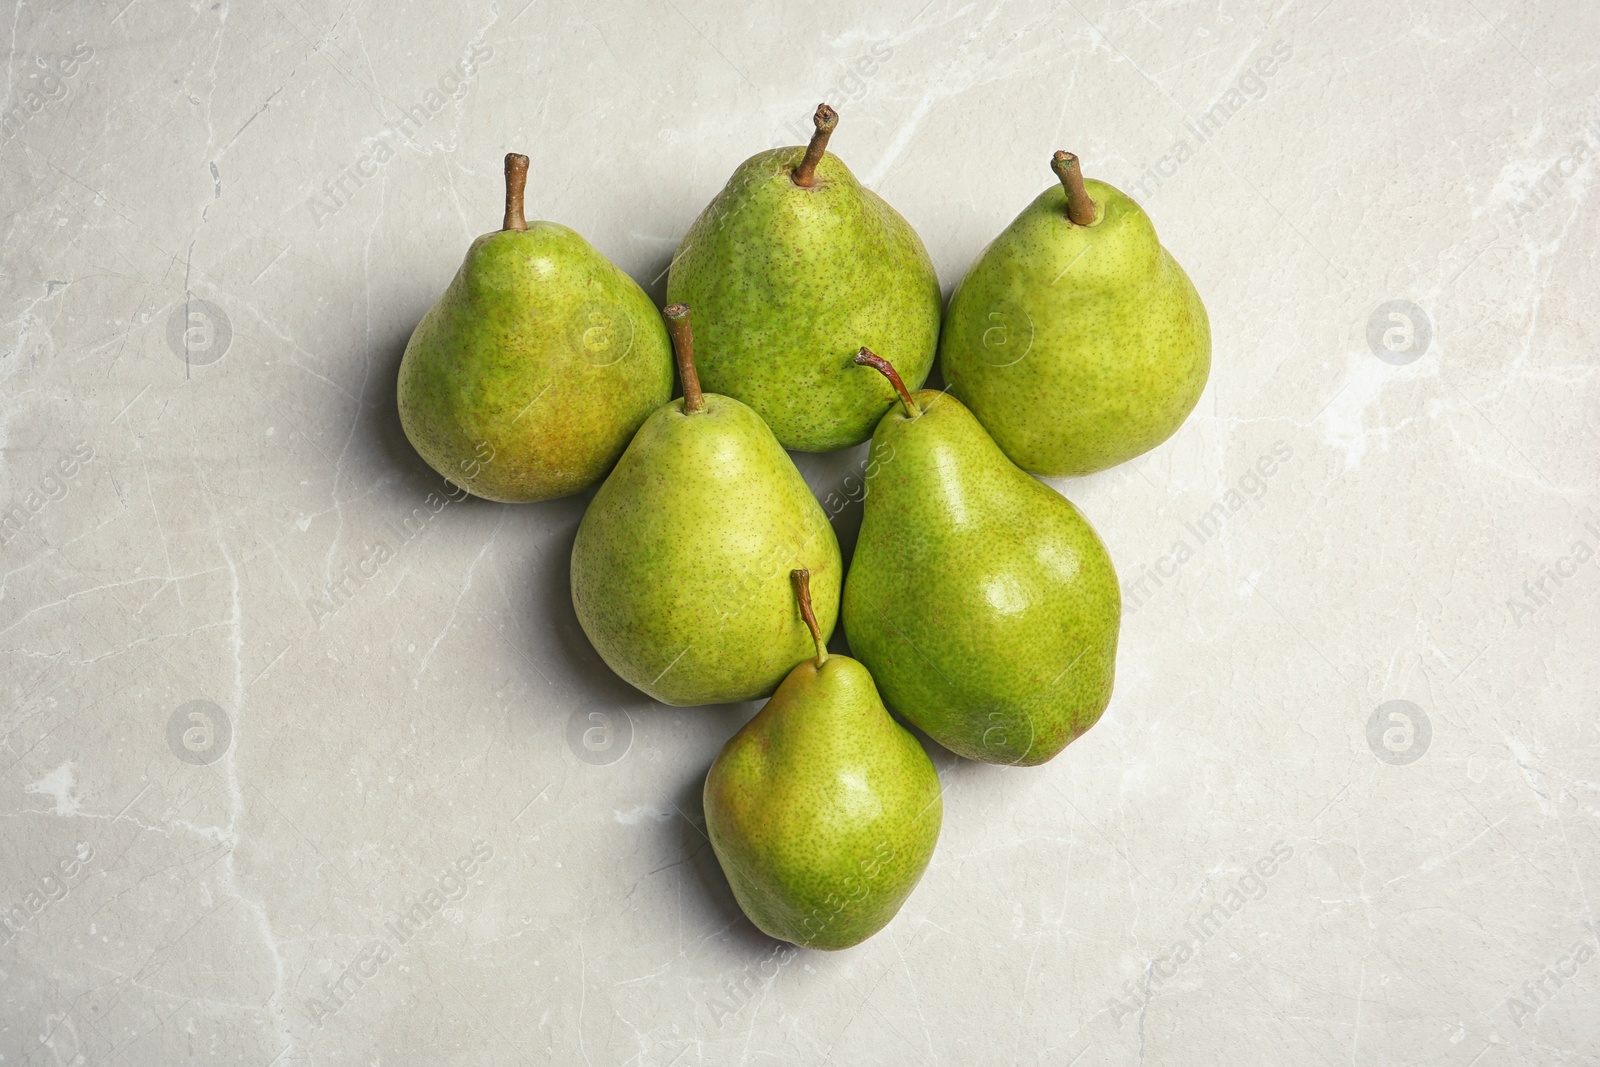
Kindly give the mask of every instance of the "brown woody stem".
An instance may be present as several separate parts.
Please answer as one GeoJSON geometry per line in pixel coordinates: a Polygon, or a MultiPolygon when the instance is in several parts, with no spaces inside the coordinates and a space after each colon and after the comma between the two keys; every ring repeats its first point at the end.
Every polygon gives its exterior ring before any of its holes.
{"type": "Polygon", "coordinates": [[[838,122],[838,114],[825,103],[820,103],[814,115],[813,120],[815,129],[802,160],[792,171],[792,181],[797,186],[809,188],[814,184],[816,168],[823,157],[830,137],[838,122]]]}
{"type": "Polygon", "coordinates": [[[692,332],[689,315],[690,307],[681,303],[673,303],[662,310],[671,340],[683,388],[684,399],[683,410],[686,415],[704,410],[705,404],[694,361],[692,332]]]}
{"type": "Polygon", "coordinates": [[[515,153],[508,153],[504,160],[506,193],[503,229],[508,230],[526,231],[527,227],[524,212],[524,199],[529,160],[526,155],[515,153]]]}
{"type": "Polygon", "coordinates": [[[909,417],[915,418],[922,414],[914,399],[895,369],[887,360],[862,347],[853,360],[858,365],[873,367],[886,377],[899,395],[909,417]]]}
{"type": "Polygon", "coordinates": [[[814,613],[809,587],[810,571],[803,568],[792,570],[791,577],[801,613],[813,636],[817,652],[816,666],[820,668],[828,658],[824,639],[814,613]]]}
{"type": "Polygon", "coordinates": [[[1067,218],[1076,225],[1087,226],[1094,222],[1095,204],[1086,191],[1078,157],[1069,152],[1057,151],[1053,156],[1051,167],[1065,189],[1067,200],[1067,218]]]}

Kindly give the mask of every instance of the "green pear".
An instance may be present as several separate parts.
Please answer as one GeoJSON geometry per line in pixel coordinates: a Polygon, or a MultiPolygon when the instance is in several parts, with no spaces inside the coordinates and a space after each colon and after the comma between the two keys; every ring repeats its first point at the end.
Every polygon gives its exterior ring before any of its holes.
{"type": "Polygon", "coordinates": [[[1052,164],[1062,182],[1037,197],[981,254],[952,295],[940,342],[941,366],[950,391],[968,406],[1008,456],[1024,469],[1048,476],[1087,475],[1136,457],[1171,437],[1194,407],[1205,386],[1210,367],[1211,343],[1208,315],[1189,277],[1159,242],[1149,217],[1132,199],[1106,183],[1083,180],[1076,157],[1058,151],[1052,164]]]}
{"type": "Polygon", "coordinates": [[[506,210],[503,230],[477,237],[450,285],[413,332],[402,359],[397,392],[402,427],[414,448],[440,475],[477,496],[504,502],[540,501],[577,493],[604,477],[648,415],[672,396],[672,357],[668,338],[653,304],[636,283],[571,229],[552,222],[525,222],[523,203],[528,157],[512,153],[506,157],[506,210]]]}
{"type": "Polygon", "coordinates": [[[852,652],[868,666],[890,706],[949,750],[971,759],[1009,765],[1037,765],[1050,759],[1097,721],[1110,699],[1120,618],[1120,591],[1111,560],[1096,533],[1069,501],[1010,462],[966,406],[944,392],[907,392],[889,364],[865,349],[858,358],[884,372],[901,393],[904,409],[886,413],[872,440],[877,469],[869,479],[861,527],[844,594],[844,625],[852,652]]]}
{"type": "Polygon", "coordinates": [[[700,324],[697,340],[699,372],[707,389],[741,400],[759,413],[786,449],[824,453],[865,442],[895,396],[879,376],[852,364],[852,355],[864,343],[892,359],[919,386],[930,371],[938,340],[941,293],[935,270],[921,241],[903,217],[860,182],[837,157],[824,151],[838,116],[824,103],[814,117],[816,132],[809,145],[764,151],[745,161],[687,231],[669,269],[668,298],[695,307],[700,324]]]}
{"type": "Polygon", "coordinates": [[[571,555],[571,593],[578,621],[604,661],[623,679],[661,702],[679,706],[743,701],[769,696],[795,664],[809,655],[811,637],[790,593],[787,574],[799,566],[815,574],[820,617],[828,634],[836,623],[842,575],[840,549],[828,519],[786,452],[754,410],[731,398],[702,392],[696,376],[688,308],[679,303],[665,310],[683,383],[683,397],[661,406],[646,420],[590,504],[580,524],[571,555]]]}
{"type": "Polygon", "coordinates": [[[741,909],[766,934],[805,947],[840,950],[862,942],[890,922],[922,876],[932,856],[943,818],[939,777],[920,742],[888,714],[865,667],[850,657],[828,654],[810,609],[805,570],[793,575],[802,613],[812,626],[817,656],[795,666],[770,700],[721,750],[705,779],[704,804],[708,835],[741,909]]]}

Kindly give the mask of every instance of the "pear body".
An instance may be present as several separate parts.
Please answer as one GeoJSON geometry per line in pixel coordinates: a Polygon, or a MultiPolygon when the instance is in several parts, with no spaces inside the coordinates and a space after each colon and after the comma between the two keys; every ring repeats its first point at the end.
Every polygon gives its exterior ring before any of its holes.
{"type": "Polygon", "coordinates": [[[946,748],[971,759],[1014,766],[1044,763],[1097,721],[1110,698],[1120,617],[1120,592],[1110,558],[1092,527],[1067,500],[1011,463],[964,405],[947,394],[926,390],[915,395],[923,413],[913,420],[898,408],[885,416],[874,436],[873,455],[881,458],[867,489],[863,520],[844,595],[844,623],[852,652],[867,665],[890,706],[946,748]]]}
{"type": "Polygon", "coordinates": [[[402,427],[414,448],[439,474],[476,495],[506,503],[536,501],[574,494],[604,477],[646,417],[672,396],[673,358],[666,331],[651,301],[635,282],[567,226],[535,221],[525,231],[504,230],[475,239],[453,281],[415,329],[402,359],[397,390],[402,427]]]}
{"type": "Polygon", "coordinates": [[[971,409],[1009,457],[1023,469],[1050,476],[1087,475],[1138,456],[1172,436],[1198,401],[1210,371],[1211,341],[1207,313],[1187,274],[1159,242],[1148,216],[1131,198],[1101,181],[1084,183],[1097,208],[1093,224],[1077,227],[1065,217],[1066,195],[1059,184],[1038,196],[980,255],[953,293],[940,340],[941,364],[949,389],[971,409]]]}
{"type": "Polygon", "coordinates": [[[789,573],[796,568],[809,568],[817,617],[825,635],[835,626],[842,578],[840,551],[832,527],[796,467],[758,415],[738,401],[708,392],[704,410],[685,415],[681,398],[662,406],[646,420],[590,504],[580,524],[571,555],[571,592],[577,617],[596,650],[618,675],[660,702],[680,706],[750,700],[770,695],[791,668],[813,651],[813,641],[791,592],[789,573]]]}
{"type": "Polygon", "coordinates": [[[667,298],[693,306],[697,314],[696,359],[703,388],[739,399],[757,411],[786,448],[812,452],[832,451],[864,442],[896,397],[880,374],[851,362],[862,345],[889,359],[913,388],[925,381],[937,348],[942,291],[923,243],[902,216],[859,181],[835,155],[823,155],[810,188],[795,185],[790,174],[805,150],[787,147],[760,153],[743,163],[685,234],[670,268],[667,298]]]}
{"type": "Polygon", "coordinates": [[[708,835],[742,910],[765,934],[806,947],[838,949],[858,944],[890,922],[919,880],[933,854],[943,817],[939,777],[920,742],[888,714],[866,668],[849,657],[831,656],[819,667],[811,659],[794,667],[770,701],[724,746],[707,775],[703,796],[708,835]]]}

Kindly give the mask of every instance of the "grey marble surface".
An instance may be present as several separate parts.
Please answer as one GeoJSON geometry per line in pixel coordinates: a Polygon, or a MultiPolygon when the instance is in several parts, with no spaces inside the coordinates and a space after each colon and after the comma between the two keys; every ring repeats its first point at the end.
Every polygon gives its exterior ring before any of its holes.
{"type": "MultiPolygon", "coordinates": [[[[84,3],[20,4],[8,23],[0,153],[3,737],[0,753],[0,1064],[128,1064],[1588,1064],[1600,1061],[1600,792],[1596,769],[1600,556],[1596,398],[1600,10],[1583,3],[960,3],[943,0],[747,8],[711,3],[84,3]],[[944,834],[929,872],[896,921],[868,944],[835,955],[784,951],[741,918],[703,836],[698,791],[710,758],[753,709],[656,707],[607,672],[574,623],[565,562],[585,498],[522,507],[452,499],[401,436],[392,393],[402,345],[476,234],[498,227],[503,152],[530,154],[529,214],[571,224],[661,299],[664,267],[687,224],[743,157],[797,139],[819,98],[841,110],[836,152],[919,229],[949,290],[982,246],[1049,182],[1048,153],[1065,147],[1142,201],[1210,307],[1216,366],[1197,411],[1176,437],[1135,464],[1056,485],[1091,517],[1117,560],[1127,599],[1116,692],[1104,721],[1044,768],[1008,771],[934,755],[947,790],[944,834]]],[[[841,490],[861,451],[798,460],[819,496],[841,490]]],[[[836,517],[847,550],[860,517],[854,504],[836,517]]]]}

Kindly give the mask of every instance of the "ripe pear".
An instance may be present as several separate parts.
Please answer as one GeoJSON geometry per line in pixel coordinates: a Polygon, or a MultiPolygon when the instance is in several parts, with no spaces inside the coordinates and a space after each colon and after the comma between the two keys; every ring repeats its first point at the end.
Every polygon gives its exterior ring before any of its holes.
{"type": "Polygon", "coordinates": [[[889,705],[947,749],[971,759],[1009,765],[1037,765],[1052,758],[1099,719],[1110,698],[1120,618],[1120,591],[1111,560],[1094,530],[1070,502],[1011,463],[962,402],[947,394],[926,389],[912,396],[887,363],[865,349],[858,358],[896,382],[905,409],[886,413],[873,438],[873,454],[884,458],[868,482],[862,525],[844,592],[844,622],[851,649],[871,671],[889,705]]]}
{"type": "Polygon", "coordinates": [[[1171,437],[1193,408],[1207,383],[1211,356],[1210,324],[1202,301],[1184,270],[1160,243],[1149,217],[1133,200],[1107,183],[1083,180],[1077,157],[1058,151],[1052,164],[1061,182],[1039,195],[981,254],[952,295],[939,346],[945,380],[1017,466],[1046,476],[1087,475],[1136,457],[1171,437]]]}
{"type": "Polygon", "coordinates": [[[787,574],[799,566],[815,575],[818,613],[828,634],[836,623],[842,570],[839,546],[826,516],[792,461],[757,414],[735,399],[702,391],[696,377],[688,308],[680,304],[665,309],[685,395],[657,409],[642,426],[591,502],[579,526],[571,556],[571,593],[579,623],[603,659],[619,676],[657,700],[679,706],[752,700],[770,695],[793,666],[808,655],[812,639],[789,590],[787,574]]]}
{"type": "Polygon", "coordinates": [[[636,283],[570,228],[551,222],[526,223],[523,203],[528,157],[513,153],[506,157],[506,209],[503,230],[477,237],[450,285],[413,332],[402,359],[397,392],[402,427],[414,448],[440,475],[477,496],[504,502],[540,501],[577,493],[604,477],[647,416],[672,396],[672,355],[667,335],[651,301],[636,283]]]}
{"type": "Polygon", "coordinates": [[[705,779],[704,804],[709,839],[743,912],[766,934],[805,947],[839,950],[860,943],[890,922],[920,879],[933,853],[943,818],[940,779],[920,742],[888,714],[865,667],[850,657],[828,654],[809,605],[806,571],[798,569],[793,576],[802,614],[812,626],[817,656],[794,667],[772,698],[721,750],[705,779]]]}
{"type": "Polygon", "coordinates": [[[938,340],[941,294],[934,268],[920,239],[905,220],[825,148],[839,117],[824,103],[814,115],[815,133],[809,145],[764,151],[745,161],[695,221],[681,243],[669,270],[667,298],[694,306],[700,323],[697,339],[699,373],[707,389],[741,400],[759,413],[786,449],[824,453],[865,442],[895,396],[878,375],[853,365],[854,351],[866,344],[895,361],[907,379],[919,386],[930,371],[938,340]]]}

